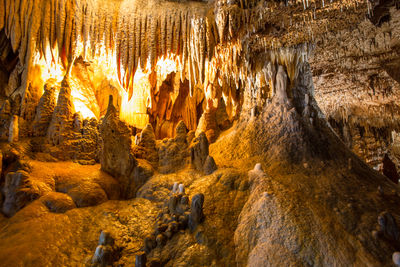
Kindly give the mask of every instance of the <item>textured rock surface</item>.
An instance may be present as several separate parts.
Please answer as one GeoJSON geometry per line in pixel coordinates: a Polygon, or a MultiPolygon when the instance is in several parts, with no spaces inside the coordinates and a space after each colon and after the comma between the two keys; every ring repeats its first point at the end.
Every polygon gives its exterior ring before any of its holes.
{"type": "Polygon", "coordinates": [[[108,111],[100,126],[100,132],[102,140],[102,149],[100,158],[102,169],[117,179],[119,183],[121,191],[122,198],[130,198],[134,197],[138,189],[146,182],[149,177],[153,175],[153,168],[150,163],[156,164],[158,160],[154,145],[155,145],[154,133],[152,131],[151,127],[145,131],[141,145],[143,152],[150,152],[148,153],[140,154],[153,161],[149,162],[143,159],[136,159],[132,147],[132,133],[128,125],[120,120],[115,108],[112,103],[112,97],[110,96],[108,111]]]}
{"type": "Polygon", "coordinates": [[[111,265],[120,258],[118,246],[117,248],[115,245],[115,241],[110,232],[104,231],[102,231],[100,235],[98,245],[96,248],[95,253],[92,259],[92,266],[107,266],[111,265]]]}
{"type": "Polygon", "coordinates": [[[184,167],[187,163],[189,154],[188,149],[187,130],[185,124],[181,120],[177,126],[175,132],[176,133],[174,138],[164,139],[157,145],[159,160],[159,171],[162,173],[168,173],[179,170],[184,167]]]}
{"type": "Polygon", "coordinates": [[[19,172],[11,172],[6,175],[5,179],[5,183],[3,187],[4,201],[2,209],[3,213],[8,216],[12,216],[19,210],[25,206],[32,201],[40,197],[44,192],[42,191],[50,190],[50,188],[41,188],[31,182],[33,181],[29,179],[29,174],[25,172],[21,171],[19,172]]]}
{"type": "Polygon", "coordinates": [[[47,130],[50,124],[52,117],[56,104],[56,98],[55,93],[56,87],[53,80],[48,80],[44,87],[44,92],[40,99],[39,104],[37,108],[35,118],[33,124],[33,134],[36,136],[44,136],[47,134],[47,130]]]}
{"type": "Polygon", "coordinates": [[[115,199],[119,198],[119,184],[112,178],[104,173],[100,172],[98,165],[88,166],[84,166],[74,163],[47,163],[35,161],[30,161],[28,168],[22,160],[11,160],[11,156],[6,154],[5,159],[4,157],[6,174],[4,183],[1,187],[4,198],[2,209],[3,213],[9,216],[13,216],[16,212],[36,199],[40,198],[39,201],[45,205],[51,212],[62,213],[74,208],[91,206],[99,204],[109,199],[115,199]]]}
{"type": "Polygon", "coordinates": [[[208,155],[204,164],[204,173],[207,175],[212,174],[217,168],[217,166],[213,158],[214,157],[212,157],[208,155]]]}
{"type": "Polygon", "coordinates": [[[11,119],[9,130],[8,141],[11,142],[17,142],[19,138],[19,120],[18,116],[14,115],[13,115],[11,119]]]}
{"type": "Polygon", "coordinates": [[[192,142],[189,149],[190,149],[190,157],[191,163],[195,169],[199,171],[203,171],[205,163],[209,153],[208,141],[206,135],[202,132],[201,132],[198,137],[195,138],[192,142]]]}
{"type": "Polygon", "coordinates": [[[190,230],[193,231],[196,229],[197,225],[201,223],[202,222],[204,218],[203,209],[204,199],[204,195],[202,194],[197,194],[193,196],[191,203],[191,208],[189,217],[188,221],[188,225],[190,230]]]}
{"type": "Polygon", "coordinates": [[[131,136],[131,130],[126,124],[119,120],[118,116],[114,107],[110,102],[112,102],[112,98],[110,97],[109,107],[107,113],[100,126],[100,132],[102,139],[102,150],[100,158],[101,165],[103,170],[113,175],[120,182],[123,197],[127,197],[132,196],[131,193],[133,187],[132,182],[130,179],[130,175],[135,167],[137,166],[137,161],[130,152],[132,143],[131,136]]]}
{"type": "Polygon", "coordinates": [[[399,113],[398,98],[400,88],[398,74],[394,70],[399,68],[399,38],[400,12],[393,3],[376,4],[377,9],[387,5],[386,16],[388,20],[378,24],[373,23],[374,18],[379,17],[378,12],[370,20],[366,19],[348,30],[327,34],[317,38],[315,50],[310,60],[315,88],[315,96],[319,105],[335,130],[346,144],[351,149],[373,167],[378,170],[382,170],[382,160],[386,152],[391,152],[391,131],[399,131],[399,113]]]}
{"type": "Polygon", "coordinates": [[[69,123],[73,120],[74,109],[71,97],[71,89],[70,84],[68,78],[65,78],[62,82],[59,94],[58,95],[57,104],[54,111],[48,130],[47,136],[50,141],[52,145],[59,145],[68,139],[68,135],[72,130],[72,123],[69,123]]]}
{"type": "Polygon", "coordinates": [[[48,209],[52,212],[59,213],[63,213],[71,209],[76,208],[76,205],[71,197],[65,194],[56,192],[50,192],[48,193],[42,197],[40,199],[44,205],[46,205],[48,209]]]}
{"type": "Polygon", "coordinates": [[[152,166],[156,168],[158,165],[158,155],[156,147],[156,141],[153,128],[152,128],[151,124],[147,124],[147,126],[141,131],[138,144],[133,149],[134,153],[137,158],[141,158],[146,160],[152,164],[152,166]]]}

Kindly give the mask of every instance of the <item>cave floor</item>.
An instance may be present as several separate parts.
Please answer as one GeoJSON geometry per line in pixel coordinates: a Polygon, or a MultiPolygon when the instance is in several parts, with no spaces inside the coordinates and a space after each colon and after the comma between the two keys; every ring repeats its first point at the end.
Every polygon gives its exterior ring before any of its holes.
{"type": "MultiPolygon", "coordinates": [[[[218,260],[218,256],[213,254],[232,255],[234,246],[232,234],[236,226],[239,213],[247,197],[248,182],[245,173],[232,169],[222,169],[209,176],[204,176],[189,168],[170,174],[156,174],[143,186],[139,190],[136,198],[129,200],[112,200],[118,197],[116,183],[112,177],[100,170],[100,164],[84,165],[68,161],[62,162],[43,162],[35,160],[28,160],[30,181],[41,189],[46,190],[41,197],[28,204],[10,218],[0,216],[0,266],[75,266],[90,265],[101,231],[106,230],[112,233],[118,246],[123,250],[119,262],[128,266],[133,265],[135,256],[143,246],[144,238],[152,232],[157,215],[162,209],[164,202],[168,197],[173,183],[177,182],[185,184],[187,195],[192,196],[199,192],[204,193],[207,199],[204,208],[206,217],[211,219],[204,222],[205,227],[199,227],[195,233],[189,233],[189,230],[182,230],[175,235],[162,250],[154,249],[153,256],[168,258],[171,251],[177,250],[178,255],[185,248],[191,256],[182,256],[180,265],[186,265],[190,262],[199,265],[216,265],[218,261],[208,262],[212,258],[218,260]],[[87,191],[78,196],[84,199],[83,205],[91,205],[90,183],[101,186],[111,200],[107,200],[97,205],[73,208],[63,213],[55,213],[50,211],[45,202],[47,195],[55,191],[70,194],[72,189],[81,187],[87,191]],[[206,246],[205,235],[209,239],[215,239],[213,248],[206,246]],[[233,210],[223,210],[227,206],[231,206],[233,210]],[[230,245],[232,249],[222,252],[230,245]]],[[[235,257],[224,257],[221,262],[233,261],[235,257]]],[[[180,263],[175,261],[171,266],[180,263]]]]}

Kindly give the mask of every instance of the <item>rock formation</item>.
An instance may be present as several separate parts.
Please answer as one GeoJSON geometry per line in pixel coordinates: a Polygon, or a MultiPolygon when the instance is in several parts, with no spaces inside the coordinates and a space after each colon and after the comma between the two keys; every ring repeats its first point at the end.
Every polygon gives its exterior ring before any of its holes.
{"type": "Polygon", "coordinates": [[[190,155],[191,163],[194,167],[197,170],[201,171],[204,169],[204,165],[208,156],[209,152],[208,145],[208,141],[206,135],[202,132],[192,142],[190,146],[190,155]]]}
{"type": "Polygon", "coordinates": [[[56,104],[56,99],[55,92],[56,88],[54,84],[55,80],[51,81],[48,81],[44,87],[44,92],[40,99],[33,124],[33,132],[35,136],[44,136],[47,134],[47,130],[50,124],[52,117],[56,104]]]}
{"type": "Polygon", "coordinates": [[[14,115],[11,120],[9,130],[8,141],[10,142],[14,142],[18,141],[19,135],[19,131],[18,116],[14,115]]]}
{"type": "Polygon", "coordinates": [[[103,170],[117,178],[121,186],[121,192],[123,197],[132,197],[135,186],[133,183],[131,175],[134,169],[138,164],[131,152],[132,139],[131,138],[131,130],[126,124],[119,120],[115,107],[113,105],[113,99],[110,95],[108,108],[107,112],[100,126],[100,132],[103,144],[102,147],[102,151],[100,158],[101,165],[103,170]]]}
{"type": "Polygon", "coordinates": [[[95,253],[92,259],[92,266],[108,266],[112,264],[113,264],[113,262],[117,261],[119,256],[118,248],[114,245],[115,240],[114,239],[109,232],[105,231],[102,231],[100,235],[98,245],[96,249],[95,253]]]}

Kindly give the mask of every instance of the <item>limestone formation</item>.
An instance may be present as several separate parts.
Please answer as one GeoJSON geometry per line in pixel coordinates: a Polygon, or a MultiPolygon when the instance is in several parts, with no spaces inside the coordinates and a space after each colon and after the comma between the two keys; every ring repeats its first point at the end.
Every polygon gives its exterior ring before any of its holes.
{"type": "Polygon", "coordinates": [[[82,182],[77,186],[72,188],[67,191],[67,195],[71,197],[77,207],[85,207],[97,205],[102,203],[108,200],[107,194],[105,192],[98,184],[89,182],[82,182]]]}
{"type": "Polygon", "coordinates": [[[378,220],[379,227],[380,232],[384,237],[390,241],[395,242],[399,242],[400,238],[400,231],[395,219],[390,213],[386,212],[383,212],[379,215],[378,220]]]}
{"type": "Polygon", "coordinates": [[[142,254],[136,255],[135,262],[135,267],[146,267],[146,263],[147,261],[146,254],[144,253],[140,253],[142,254]]]}
{"type": "Polygon", "coordinates": [[[68,78],[65,78],[62,82],[59,94],[58,95],[57,103],[53,113],[49,128],[48,129],[47,136],[52,145],[57,145],[62,144],[68,137],[72,129],[72,123],[71,123],[74,110],[72,101],[71,96],[71,89],[70,84],[68,78]]]}
{"type": "Polygon", "coordinates": [[[173,194],[178,192],[178,186],[179,186],[178,182],[174,182],[172,189],[172,192],[173,194]]]}
{"type": "Polygon", "coordinates": [[[204,166],[204,173],[207,175],[212,174],[217,168],[217,166],[213,158],[214,157],[212,157],[208,155],[205,161],[204,166]]]}
{"type": "Polygon", "coordinates": [[[154,227],[154,231],[151,235],[146,237],[144,241],[144,248],[143,248],[147,255],[151,253],[154,250],[162,250],[178,231],[186,229],[188,227],[192,232],[204,219],[203,209],[204,195],[199,193],[192,198],[192,204],[189,208],[189,197],[185,193],[183,184],[179,184],[179,192],[173,193],[164,203],[164,210],[158,214],[154,227]]]}
{"type": "Polygon", "coordinates": [[[155,169],[158,165],[158,153],[156,147],[156,141],[153,129],[151,125],[152,124],[147,124],[145,128],[141,131],[140,136],[138,140],[137,146],[134,147],[134,153],[136,158],[139,158],[144,159],[151,163],[155,169]]]}
{"type": "Polygon", "coordinates": [[[288,104],[287,101],[288,101],[287,92],[287,75],[284,69],[280,64],[278,67],[278,68],[275,80],[276,78],[275,91],[276,89],[275,95],[273,99],[277,101],[280,104],[288,104]]]}
{"type": "Polygon", "coordinates": [[[11,142],[17,142],[19,138],[19,125],[18,120],[19,120],[18,116],[14,115],[11,120],[9,128],[9,132],[8,141],[11,142]]]}
{"type": "Polygon", "coordinates": [[[181,120],[176,127],[175,132],[176,133],[174,138],[166,139],[163,140],[157,145],[159,161],[159,171],[162,173],[169,173],[173,171],[176,171],[184,167],[187,162],[187,159],[189,155],[186,128],[185,124],[181,120]]]}
{"type": "Polygon", "coordinates": [[[38,198],[42,195],[51,190],[46,186],[29,179],[29,174],[24,171],[19,171],[17,172],[10,172],[6,175],[5,179],[5,183],[3,187],[4,202],[3,203],[2,210],[4,214],[11,217],[18,211],[32,201],[38,198]]]}
{"type": "Polygon", "coordinates": [[[178,193],[181,194],[185,194],[185,188],[184,184],[179,184],[179,188],[178,193]]]}
{"type": "Polygon", "coordinates": [[[190,146],[190,155],[191,163],[196,170],[203,171],[206,160],[209,153],[208,142],[206,135],[202,132],[192,142],[190,146]]]}
{"type": "Polygon", "coordinates": [[[33,124],[33,134],[36,136],[44,136],[47,134],[47,130],[51,121],[52,117],[56,104],[56,86],[54,80],[48,80],[44,87],[44,92],[40,99],[36,112],[35,118],[33,124]]]}
{"type": "Polygon", "coordinates": [[[102,231],[100,235],[98,246],[97,246],[93,257],[91,262],[93,267],[95,267],[100,266],[98,267],[108,266],[114,263],[119,257],[119,253],[118,249],[115,245],[114,243],[114,239],[109,232],[105,231],[102,231]]]}
{"type": "MultiPolygon", "coordinates": [[[[108,110],[100,126],[100,132],[102,140],[102,148],[100,157],[101,167],[102,169],[116,178],[120,184],[121,194],[122,198],[131,198],[135,196],[137,190],[147,181],[149,177],[153,175],[153,166],[149,163],[154,163],[155,161],[149,162],[143,159],[136,159],[132,150],[132,133],[130,127],[125,123],[120,120],[113,103],[113,99],[110,95],[108,110]]],[[[144,135],[143,146],[154,151],[154,144],[153,135],[149,132],[144,135]]]]}
{"type": "Polygon", "coordinates": [[[40,199],[47,207],[51,212],[59,213],[63,213],[71,209],[76,208],[76,205],[71,197],[65,194],[57,192],[51,192],[41,197],[40,199]]]}
{"type": "Polygon", "coordinates": [[[204,218],[203,210],[204,196],[203,194],[196,194],[192,199],[191,207],[191,211],[189,217],[188,224],[190,231],[194,231],[199,223],[201,223],[204,218]]]}
{"type": "Polygon", "coordinates": [[[132,142],[131,137],[131,130],[126,124],[119,120],[116,110],[112,103],[113,98],[110,96],[108,109],[100,127],[100,132],[102,139],[102,149],[100,157],[101,166],[103,170],[112,175],[120,182],[122,197],[128,198],[133,196],[132,191],[135,186],[130,176],[137,165],[137,161],[130,152],[132,142]]]}
{"type": "Polygon", "coordinates": [[[132,266],[134,261],[136,266],[384,266],[399,265],[400,231],[398,226],[400,195],[397,187],[400,162],[400,7],[398,1],[334,0],[271,1],[251,0],[180,1],[37,0],[3,0],[0,6],[0,195],[0,263],[5,266],[132,266]]]}

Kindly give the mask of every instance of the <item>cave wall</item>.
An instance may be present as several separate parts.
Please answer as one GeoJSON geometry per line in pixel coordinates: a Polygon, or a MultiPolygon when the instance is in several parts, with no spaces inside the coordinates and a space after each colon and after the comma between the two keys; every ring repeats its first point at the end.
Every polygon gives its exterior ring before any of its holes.
{"type": "Polygon", "coordinates": [[[382,159],[387,152],[397,164],[398,158],[392,151],[392,147],[396,145],[391,136],[392,131],[399,132],[399,108],[398,101],[400,86],[397,78],[399,66],[398,61],[400,50],[399,30],[400,22],[400,11],[394,2],[389,1],[376,4],[371,8],[370,16],[366,16],[365,20],[353,26],[350,30],[325,35],[316,38],[316,46],[313,54],[310,58],[310,63],[313,73],[313,78],[315,86],[315,97],[320,107],[335,130],[347,146],[374,168],[382,171],[382,159]]]}

